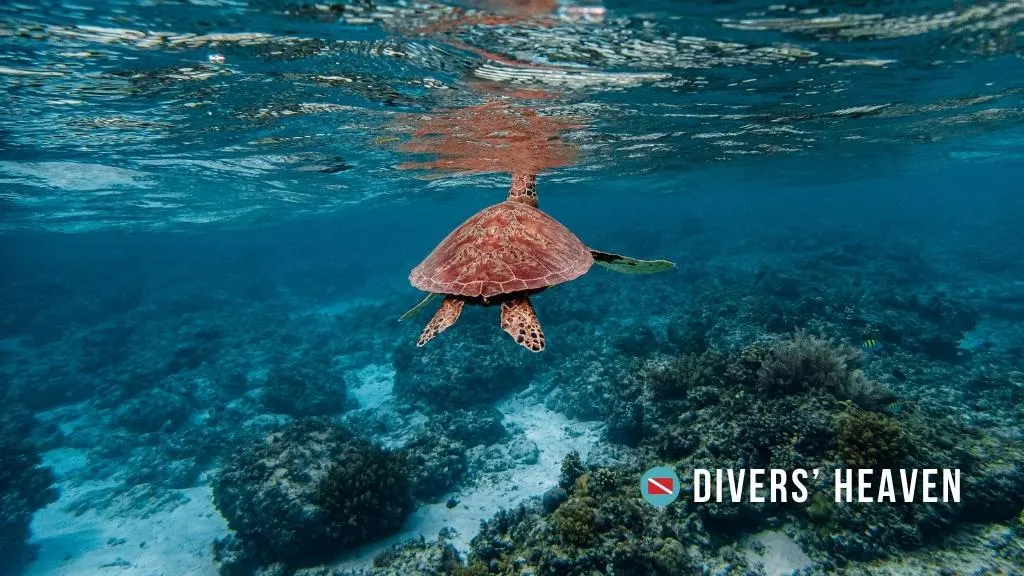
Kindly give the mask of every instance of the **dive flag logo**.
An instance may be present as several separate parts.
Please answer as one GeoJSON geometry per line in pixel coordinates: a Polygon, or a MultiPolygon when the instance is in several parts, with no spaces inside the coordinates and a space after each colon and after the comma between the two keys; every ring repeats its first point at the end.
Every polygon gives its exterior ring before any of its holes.
{"type": "Polygon", "coordinates": [[[674,480],[670,477],[651,477],[647,479],[647,488],[648,494],[655,495],[672,495],[674,491],[674,480]]]}
{"type": "Polygon", "coordinates": [[[639,487],[643,498],[654,507],[662,507],[672,503],[678,498],[680,490],[680,482],[677,474],[673,467],[659,466],[647,470],[640,479],[639,487]]]}

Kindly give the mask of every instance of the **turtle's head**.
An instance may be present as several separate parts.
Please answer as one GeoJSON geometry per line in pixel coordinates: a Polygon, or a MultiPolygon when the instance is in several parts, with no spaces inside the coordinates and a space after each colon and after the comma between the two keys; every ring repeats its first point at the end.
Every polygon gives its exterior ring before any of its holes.
{"type": "Polygon", "coordinates": [[[534,207],[538,207],[538,200],[536,190],[536,174],[531,172],[517,171],[513,172],[511,185],[508,193],[507,200],[520,202],[534,207]]]}

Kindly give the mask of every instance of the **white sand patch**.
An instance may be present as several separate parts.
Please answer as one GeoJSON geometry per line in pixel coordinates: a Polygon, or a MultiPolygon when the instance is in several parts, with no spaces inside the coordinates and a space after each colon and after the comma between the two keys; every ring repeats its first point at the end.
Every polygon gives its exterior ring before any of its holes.
{"type": "Polygon", "coordinates": [[[752,565],[761,564],[767,576],[788,576],[813,564],[809,556],[786,533],[775,531],[765,531],[752,535],[748,540],[745,551],[748,560],[752,565]],[[760,544],[765,548],[760,554],[750,546],[760,544]]]}
{"type": "Polygon", "coordinates": [[[60,448],[47,452],[42,455],[43,465],[51,468],[58,479],[66,477],[68,473],[76,469],[84,467],[87,463],[87,455],[84,450],[69,448],[60,448]]]}
{"type": "MultiPolygon", "coordinates": [[[[156,514],[148,518],[108,518],[92,510],[77,516],[64,511],[64,507],[91,491],[108,485],[98,481],[73,488],[62,482],[60,499],[36,513],[32,526],[34,543],[40,546],[38,559],[26,569],[25,576],[77,576],[108,573],[123,576],[151,576],[161,574],[200,576],[216,576],[217,570],[212,555],[212,540],[227,533],[227,524],[213,506],[210,487],[203,486],[180,491],[188,501],[171,511],[156,514]]],[[[64,449],[48,452],[44,459],[59,474],[84,464],[84,455],[80,451],[64,449]]]]}
{"type": "MultiPolygon", "coordinates": [[[[78,428],[87,428],[94,424],[91,418],[89,402],[84,401],[75,404],[62,406],[47,411],[36,413],[36,417],[40,422],[58,426],[64,436],[72,436],[78,428]]],[[[63,459],[62,454],[67,454],[57,451],[42,455],[46,465],[57,466],[61,465],[63,459]]]]}
{"type": "Polygon", "coordinates": [[[447,528],[456,532],[449,541],[464,555],[469,549],[469,542],[479,532],[480,521],[490,518],[501,509],[511,509],[531,497],[540,495],[557,484],[561,469],[561,462],[568,453],[574,450],[584,459],[600,438],[601,422],[575,422],[543,406],[537,399],[527,398],[525,393],[518,397],[499,404],[497,408],[504,413],[506,425],[511,429],[521,429],[527,439],[535,443],[540,451],[536,464],[520,465],[498,472],[484,472],[474,478],[473,485],[441,498],[439,503],[422,506],[408,518],[401,533],[347,553],[331,567],[338,569],[351,569],[364,568],[374,557],[390,546],[421,535],[429,539],[435,538],[442,529],[447,528]],[[459,501],[459,505],[449,510],[444,502],[452,495],[459,501]]]}
{"type": "Polygon", "coordinates": [[[395,372],[392,366],[372,364],[346,373],[346,380],[349,384],[348,393],[357,403],[358,409],[377,409],[393,399],[393,392],[395,372]]]}

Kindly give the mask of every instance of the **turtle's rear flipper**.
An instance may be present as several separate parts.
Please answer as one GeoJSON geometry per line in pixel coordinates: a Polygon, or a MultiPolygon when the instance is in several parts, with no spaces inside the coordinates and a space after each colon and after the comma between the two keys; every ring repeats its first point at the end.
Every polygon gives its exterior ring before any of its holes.
{"type": "Polygon", "coordinates": [[[451,296],[446,296],[439,309],[424,329],[416,345],[420,347],[452,325],[458,320],[465,301],[451,296]]]}
{"type": "Polygon", "coordinates": [[[649,274],[661,272],[669,270],[675,267],[675,264],[666,260],[641,260],[616,254],[594,250],[590,250],[596,264],[620,273],[633,274],[649,274]]]}
{"type": "Polygon", "coordinates": [[[506,301],[501,304],[501,328],[512,336],[519,344],[534,352],[540,352],[546,347],[543,333],[531,303],[527,297],[520,297],[506,301]]]}
{"type": "Polygon", "coordinates": [[[429,302],[435,298],[438,294],[434,293],[430,293],[419,303],[400,317],[397,321],[401,322],[419,313],[429,302]]]}

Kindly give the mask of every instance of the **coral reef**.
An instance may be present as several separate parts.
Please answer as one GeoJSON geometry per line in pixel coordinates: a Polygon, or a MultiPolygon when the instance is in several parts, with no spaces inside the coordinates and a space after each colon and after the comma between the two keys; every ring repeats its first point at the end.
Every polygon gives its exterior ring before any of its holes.
{"type": "Polygon", "coordinates": [[[243,574],[257,566],[279,564],[291,568],[311,565],[344,549],[387,534],[398,528],[412,507],[404,456],[384,450],[322,420],[300,420],[246,447],[224,465],[213,482],[215,503],[237,535],[237,542],[221,544],[222,574],[243,574]]]}
{"type": "MultiPolygon", "coordinates": [[[[563,459],[561,478],[542,497],[517,509],[502,512],[486,523],[474,542],[464,570],[469,574],[584,574],[596,571],[667,574],[727,566],[729,570],[746,570],[746,560],[727,547],[714,554],[711,542],[734,542],[763,529],[789,525],[807,550],[828,552],[820,567],[869,561],[935,544],[965,522],[1010,520],[1024,508],[1024,446],[1016,440],[960,425],[946,416],[919,411],[891,411],[879,405],[882,395],[849,393],[860,381],[875,387],[855,365],[857,352],[800,331],[786,339],[743,347],[730,354],[714,352],[648,359],[624,379],[625,393],[640,414],[633,458],[612,466],[587,466],[576,453],[563,459]],[[811,498],[803,504],[748,501],[695,504],[680,500],[662,513],[635,498],[636,481],[643,469],[639,462],[672,462],[680,470],[727,468],[820,468],[823,478],[809,486],[811,498]],[[960,468],[964,479],[962,503],[833,503],[830,478],[835,468],[960,468]]],[[[693,489],[684,477],[683,494],[693,489]]]]}
{"type": "MultiPolygon", "coordinates": [[[[689,573],[699,569],[685,549],[696,541],[693,534],[676,526],[680,519],[677,513],[664,514],[637,498],[635,479],[640,472],[632,468],[620,470],[596,468],[577,478],[569,497],[552,511],[534,502],[498,514],[482,526],[481,533],[473,540],[465,574],[520,574],[528,572],[540,575],[605,573],[647,574],[674,574],[689,573]]],[[[569,460],[564,469],[575,469],[578,465],[569,460]]],[[[740,569],[743,561],[737,560],[734,570],[740,569]]]]}
{"type": "Polygon", "coordinates": [[[757,381],[764,391],[772,393],[791,393],[814,389],[829,391],[839,399],[849,399],[866,406],[883,406],[894,399],[892,394],[866,379],[859,367],[862,360],[862,354],[859,350],[842,344],[836,345],[821,336],[808,335],[804,330],[797,330],[791,338],[778,341],[768,349],[757,372],[757,381]]]}
{"type": "Polygon", "coordinates": [[[908,445],[898,422],[890,416],[857,410],[840,416],[838,439],[838,453],[844,465],[849,468],[858,469],[876,469],[886,467],[898,467],[908,445]]]}

